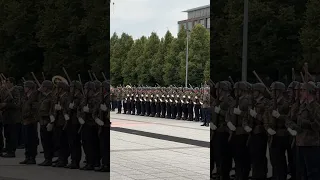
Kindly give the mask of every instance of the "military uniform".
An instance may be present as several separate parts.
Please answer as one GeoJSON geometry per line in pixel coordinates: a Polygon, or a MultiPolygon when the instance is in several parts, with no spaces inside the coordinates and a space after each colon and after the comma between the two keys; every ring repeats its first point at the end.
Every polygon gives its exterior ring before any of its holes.
{"type": "Polygon", "coordinates": [[[3,95],[4,95],[1,101],[1,106],[3,121],[2,121],[4,128],[4,136],[6,140],[6,149],[7,153],[2,156],[5,157],[15,157],[15,153],[18,143],[18,137],[17,124],[21,122],[21,114],[20,110],[21,104],[20,91],[17,86],[15,86],[10,89],[4,89],[4,91],[2,91],[3,95]]]}
{"type": "Polygon", "coordinates": [[[118,112],[116,113],[120,114],[122,109],[122,89],[121,88],[117,88],[117,97],[116,95],[117,101],[117,108],[118,112]]]}
{"type": "Polygon", "coordinates": [[[66,83],[62,82],[58,82],[56,88],[56,92],[53,97],[53,103],[51,113],[52,111],[51,120],[51,124],[52,122],[54,127],[53,130],[54,146],[58,153],[58,162],[52,165],[54,167],[65,167],[68,163],[68,158],[70,154],[68,140],[68,136],[67,131],[63,129],[66,123],[70,118],[68,114],[69,102],[68,104],[69,87],[66,83]]]}
{"type": "Polygon", "coordinates": [[[33,81],[27,81],[24,83],[24,87],[29,89],[28,90],[25,97],[23,101],[22,112],[23,124],[25,132],[25,160],[19,163],[22,164],[36,164],[35,158],[37,154],[38,137],[37,128],[37,120],[36,115],[37,117],[38,97],[38,93],[35,89],[36,85],[33,81]]]}
{"type": "Polygon", "coordinates": [[[98,103],[97,97],[94,96],[95,90],[95,84],[92,82],[87,82],[85,85],[85,96],[81,102],[79,107],[78,108],[78,118],[80,125],[81,123],[82,131],[82,139],[84,151],[86,155],[87,161],[85,166],[79,169],[84,170],[94,170],[94,167],[96,162],[99,157],[99,154],[96,154],[96,150],[99,149],[99,144],[97,130],[98,128],[93,118],[92,114],[95,110],[94,109],[98,103]]]}
{"type": "Polygon", "coordinates": [[[41,166],[51,166],[52,164],[52,160],[54,152],[53,153],[54,148],[53,135],[52,131],[53,125],[51,124],[50,117],[52,109],[53,102],[52,101],[52,92],[53,85],[51,81],[43,81],[41,86],[39,90],[41,93],[41,95],[39,95],[39,104],[38,115],[40,127],[40,133],[42,146],[43,148],[45,161],[39,164],[41,166]],[[44,88],[47,88],[47,91],[43,91],[44,88]]]}

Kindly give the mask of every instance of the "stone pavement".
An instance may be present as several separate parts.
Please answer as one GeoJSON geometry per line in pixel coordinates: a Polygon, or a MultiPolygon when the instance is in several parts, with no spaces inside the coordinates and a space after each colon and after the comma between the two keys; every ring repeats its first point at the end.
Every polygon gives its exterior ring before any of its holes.
{"type": "Polygon", "coordinates": [[[111,115],[112,126],[111,137],[111,179],[118,180],[124,179],[135,180],[161,180],[185,180],[194,179],[209,180],[210,163],[209,134],[209,127],[200,127],[200,123],[184,121],[163,119],[119,114],[112,112],[111,115]]]}

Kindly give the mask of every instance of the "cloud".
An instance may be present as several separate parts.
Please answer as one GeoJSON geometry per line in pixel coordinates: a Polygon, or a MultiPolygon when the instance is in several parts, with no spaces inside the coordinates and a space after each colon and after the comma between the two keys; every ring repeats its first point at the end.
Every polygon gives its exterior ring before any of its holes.
{"type": "Polygon", "coordinates": [[[139,38],[142,36],[150,36],[151,32],[156,32],[160,38],[164,36],[168,29],[175,37],[178,31],[178,26],[177,22],[181,20],[187,19],[187,13],[183,13],[182,11],[200,6],[206,5],[210,4],[210,0],[113,0],[114,5],[111,4],[110,11],[111,15],[110,24],[111,35],[115,32],[119,35],[124,32],[130,35],[135,39],[139,38]]]}

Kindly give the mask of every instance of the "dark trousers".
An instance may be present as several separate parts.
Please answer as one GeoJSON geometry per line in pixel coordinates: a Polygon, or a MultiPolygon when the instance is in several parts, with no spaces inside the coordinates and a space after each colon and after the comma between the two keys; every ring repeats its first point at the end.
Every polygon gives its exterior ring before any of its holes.
{"type": "Polygon", "coordinates": [[[25,133],[25,157],[28,158],[35,158],[37,154],[38,138],[38,133],[37,128],[38,126],[37,121],[36,123],[32,123],[27,125],[24,125],[25,133]]]}
{"type": "Polygon", "coordinates": [[[136,101],[136,114],[139,115],[141,114],[141,102],[140,101],[136,101]]]}
{"type": "Polygon", "coordinates": [[[200,113],[201,105],[200,104],[197,104],[194,106],[195,120],[198,121],[200,120],[200,113]]]}
{"type": "Polygon", "coordinates": [[[150,116],[153,117],[155,116],[156,112],[156,107],[155,102],[152,102],[150,105],[150,109],[151,113],[150,116]]]}
{"type": "Polygon", "coordinates": [[[126,115],[127,109],[127,102],[123,102],[124,115],[125,113],[126,115]]]}
{"type": "Polygon", "coordinates": [[[171,112],[172,114],[171,109],[171,104],[169,103],[166,104],[167,111],[166,118],[171,118],[171,112]]]}
{"type": "Polygon", "coordinates": [[[160,117],[164,118],[166,114],[166,103],[165,102],[161,102],[161,116],[160,117]]]}
{"type": "Polygon", "coordinates": [[[53,136],[52,130],[51,132],[47,131],[46,125],[41,125],[40,128],[41,143],[42,143],[44,154],[44,158],[47,160],[52,160],[54,151],[54,147],[53,136]]]}
{"type": "MultiPolygon", "coordinates": [[[[161,111],[161,107],[160,102],[156,102],[156,117],[160,117],[161,111]]],[[[158,101],[159,101],[159,100],[158,99],[158,101]]]]}
{"type": "Polygon", "coordinates": [[[299,158],[297,164],[299,164],[299,169],[304,172],[301,173],[302,179],[303,180],[319,180],[320,178],[320,147],[305,146],[305,147],[300,146],[300,147],[297,148],[298,158],[299,158]]]}
{"type": "Polygon", "coordinates": [[[289,136],[273,136],[273,139],[271,147],[269,148],[270,160],[272,166],[273,178],[277,180],[286,180],[287,178],[287,164],[286,153],[287,145],[289,140],[289,136]]]}
{"type": "Polygon", "coordinates": [[[221,180],[230,180],[230,175],[229,175],[232,168],[232,154],[230,145],[228,141],[229,135],[229,133],[225,132],[215,132],[215,138],[214,136],[216,146],[214,149],[215,153],[213,154],[215,155],[214,158],[216,162],[217,168],[217,172],[219,175],[221,180]]]}
{"type": "Polygon", "coordinates": [[[203,121],[205,124],[209,124],[211,117],[211,113],[210,108],[203,108],[202,111],[203,113],[202,118],[203,116],[203,121]]]}
{"type": "Polygon", "coordinates": [[[100,150],[99,146],[98,127],[95,125],[90,125],[84,124],[83,127],[82,133],[83,146],[85,154],[87,158],[87,164],[90,165],[98,165],[100,161],[100,150]]]}
{"type": "Polygon", "coordinates": [[[267,175],[267,161],[266,154],[267,142],[268,138],[266,134],[264,133],[260,133],[262,134],[253,134],[251,137],[249,147],[251,158],[250,156],[252,171],[252,179],[263,180],[265,180],[267,175]]]}
{"type": "Polygon", "coordinates": [[[75,164],[79,165],[79,164],[81,160],[82,153],[81,146],[81,136],[78,132],[80,125],[78,124],[73,124],[69,123],[67,128],[68,138],[68,142],[71,155],[71,162],[75,164]]]}
{"type": "Polygon", "coordinates": [[[102,165],[106,166],[110,168],[110,131],[109,127],[102,127],[101,132],[99,137],[100,143],[100,149],[102,161],[102,165]]]}
{"type": "Polygon", "coordinates": [[[183,119],[186,120],[187,120],[188,116],[188,109],[187,104],[183,104],[182,107],[183,115],[183,119]]]}
{"type": "Polygon", "coordinates": [[[0,154],[3,150],[4,146],[4,142],[3,129],[3,125],[4,124],[0,123],[0,154]]]}
{"type": "Polygon", "coordinates": [[[131,102],[129,99],[126,104],[127,108],[125,112],[125,113],[130,114],[131,114],[131,102]]]}
{"type": "Polygon", "coordinates": [[[122,106],[122,102],[121,101],[117,101],[117,107],[118,113],[121,113],[122,106]]]}
{"type": "Polygon", "coordinates": [[[193,121],[194,114],[193,113],[193,109],[194,105],[191,101],[188,105],[188,119],[189,121],[193,121]]]}
{"type": "Polygon", "coordinates": [[[24,128],[22,124],[21,123],[17,123],[17,145],[19,146],[24,145],[24,128]]]}
{"type": "Polygon", "coordinates": [[[146,101],[145,104],[146,115],[149,116],[150,114],[150,101],[146,101]]]}
{"type": "Polygon", "coordinates": [[[17,146],[17,133],[16,126],[17,128],[16,124],[4,124],[4,136],[6,140],[5,143],[7,152],[10,153],[15,153],[17,146]]]}
{"type": "Polygon", "coordinates": [[[174,119],[176,118],[177,111],[176,110],[176,104],[172,103],[171,106],[171,118],[174,119]]]}
{"type": "Polygon", "coordinates": [[[247,133],[242,135],[233,135],[231,141],[230,141],[232,149],[232,153],[235,163],[235,174],[236,180],[248,180],[248,177],[251,169],[250,164],[250,158],[249,149],[246,144],[248,137],[247,133]]]}
{"type": "Polygon", "coordinates": [[[68,140],[67,131],[63,130],[63,126],[55,126],[53,130],[53,136],[56,148],[58,151],[58,155],[59,161],[63,162],[64,163],[68,163],[68,158],[70,154],[68,140]]]}
{"type": "Polygon", "coordinates": [[[133,99],[131,102],[131,114],[134,115],[135,115],[136,110],[135,106],[135,102],[133,99]]]}
{"type": "Polygon", "coordinates": [[[146,112],[145,103],[143,100],[141,103],[141,114],[139,115],[145,115],[146,112]]]}
{"type": "Polygon", "coordinates": [[[182,115],[182,107],[180,102],[178,102],[176,106],[177,108],[177,119],[181,119],[182,115]]]}
{"type": "Polygon", "coordinates": [[[115,109],[117,105],[117,101],[115,100],[114,99],[111,103],[111,107],[112,111],[115,111],[115,109]]]}

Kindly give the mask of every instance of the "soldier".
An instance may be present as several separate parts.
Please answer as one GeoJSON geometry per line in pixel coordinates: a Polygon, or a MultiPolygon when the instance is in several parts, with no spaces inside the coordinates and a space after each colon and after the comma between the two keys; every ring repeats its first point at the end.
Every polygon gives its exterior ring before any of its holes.
{"type": "Polygon", "coordinates": [[[111,99],[111,111],[115,111],[116,103],[117,103],[116,100],[115,91],[114,93],[114,88],[111,88],[110,101],[111,99]]]}
{"type": "Polygon", "coordinates": [[[184,93],[183,98],[183,102],[182,106],[183,118],[181,119],[186,120],[187,120],[188,116],[188,108],[187,104],[188,102],[186,98],[186,96],[184,93]]]}
{"type": "Polygon", "coordinates": [[[108,105],[109,97],[108,98],[109,94],[110,91],[108,82],[104,81],[102,85],[101,90],[102,92],[98,95],[100,95],[99,103],[97,103],[98,107],[94,108],[93,117],[95,121],[95,122],[99,127],[99,131],[98,133],[99,137],[100,149],[102,160],[102,164],[100,167],[96,167],[94,171],[103,172],[110,172],[110,121],[110,117],[109,110],[106,105],[107,103],[108,105]]]}
{"type": "Polygon", "coordinates": [[[287,164],[286,153],[287,145],[289,142],[289,134],[285,127],[285,123],[289,110],[289,103],[284,96],[285,89],[285,85],[280,82],[273,82],[271,86],[272,94],[272,105],[270,104],[268,109],[265,115],[265,128],[269,136],[269,149],[270,159],[272,167],[273,177],[280,180],[287,180],[287,164]]]}
{"type": "Polygon", "coordinates": [[[202,110],[203,124],[200,126],[209,126],[210,119],[211,119],[210,102],[210,88],[208,87],[204,89],[203,99],[202,110]]]}
{"type": "Polygon", "coordinates": [[[85,96],[82,101],[79,107],[78,108],[78,120],[81,125],[82,129],[82,139],[84,151],[86,155],[87,159],[86,164],[84,167],[80,168],[80,170],[94,170],[94,164],[96,163],[97,155],[95,152],[99,147],[99,143],[97,138],[96,137],[95,132],[96,134],[96,129],[98,128],[93,118],[92,114],[94,111],[94,109],[98,103],[97,102],[97,97],[94,96],[96,91],[94,82],[87,82],[85,85],[85,90],[84,94],[85,96]]]}
{"type": "Polygon", "coordinates": [[[177,112],[176,111],[176,98],[174,94],[172,94],[171,97],[171,102],[172,100],[171,105],[171,110],[172,114],[171,119],[176,119],[177,112]]]}
{"type": "Polygon", "coordinates": [[[251,96],[252,100],[251,106],[253,106],[249,108],[249,116],[246,120],[245,118],[243,123],[244,129],[247,133],[250,133],[247,142],[249,146],[250,156],[252,171],[252,179],[262,180],[266,179],[267,171],[267,160],[266,156],[267,142],[268,138],[263,124],[264,120],[263,118],[269,103],[267,99],[264,96],[266,89],[265,85],[261,83],[256,83],[252,85],[252,91],[251,96]]]}
{"type": "Polygon", "coordinates": [[[171,105],[172,99],[171,99],[169,94],[167,94],[167,98],[165,99],[167,112],[166,113],[166,117],[167,119],[171,119],[171,105]]]}
{"type": "Polygon", "coordinates": [[[50,120],[54,127],[53,129],[53,133],[55,145],[55,149],[57,149],[58,153],[58,161],[51,166],[56,167],[65,167],[68,163],[68,158],[70,153],[69,150],[68,138],[67,131],[63,129],[67,121],[71,120],[70,119],[68,112],[68,105],[69,107],[68,100],[69,86],[64,82],[61,81],[56,84],[55,92],[53,97],[52,114],[50,117],[50,120]]]}
{"type": "Polygon", "coordinates": [[[166,114],[166,107],[165,94],[162,94],[160,99],[161,113],[160,118],[165,118],[166,114]]]}
{"type": "Polygon", "coordinates": [[[146,107],[145,102],[146,104],[145,92],[143,91],[141,95],[141,104],[140,102],[141,108],[141,112],[140,116],[145,116],[146,111],[146,107]]]}
{"type": "Polygon", "coordinates": [[[145,109],[146,113],[145,116],[150,116],[150,112],[151,114],[150,109],[150,104],[149,93],[146,93],[145,98],[145,109]]]}
{"type": "Polygon", "coordinates": [[[21,106],[20,91],[15,84],[15,79],[11,77],[7,79],[5,83],[5,87],[3,92],[4,98],[2,99],[2,103],[0,103],[0,110],[2,111],[4,130],[4,136],[6,140],[6,154],[3,154],[2,158],[3,157],[11,158],[15,157],[15,153],[17,146],[18,135],[17,128],[17,123],[20,123],[21,119],[21,115],[20,108],[21,106]]]}
{"type": "Polygon", "coordinates": [[[300,90],[300,104],[301,104],[298,111],[297,122],[296,124],[294,121],[288,119],[287,125],[289,133],[293,136],[296,136],[297,151],[299,159],[297,159],[298,169],[301,172],[298,172],[302,179],[311,179],[313,180],[320,179],[319,163],[320,161],[319,152],[320,140],[319,134],[320,128],[320,106],[318,102],[316,102],[316,84],[312,82],[308,82],[303,84],[300,90]]]}
{"type": "Polygon", "coordinates": [[[235,99],[226,117],[227,125],[231,133],[229,137],[229,142],[231,143],[232,151],[235,163],[235,178],[241,180],[249,179],[248,178],[250,170],[250,160],[249,162],[250,157],[249,150],[247,146],[247,141],[249,134],[245,131],[243,126],[243,122],[248,116],[248,107],[250,103],[250,98],[248,95],[248,90],[250,89],[250,85],[246,82],[238,82],[234,84],[235,99]]]}
{"type": "Polygon", "coordinates": [[[182,99],[181,101],[179,93],[177,93],[176,98],[176,109],[177,115],[176,119],[179,120],[181,120],[182,114],[182,108],[181,103],[182,105],[182,99]]]}
{"type": "Polygon", "coordinates": [[[194,113],[195,117],[194,119],[197,123],[200,119],[200,112],[201,106],[200,101],[198,97],[198,92],[199,88],[195,88],[194,94],[195,93],[193,104],[194,104],[194,113]]]}
{"type": "Polygon", "coordinates": [[[158,90],[156,96],[155,101],[156,109],[156,113],[155,117],[158,117],[158,119],[161,115],[161,104],[159,94],[158,90]]]}
{"type": "Polygon", "coordinates": [[[121,93],[122,90],[119,86],[117,89],[117,98],[116,96],[117,100],[117,110],[118,110],[117,114],[121,114],[122,106],[122,91],[121,93]]]}
{"type": "MultiPolygon", "coordinates": [[[[290,127],[290,122],[293,121],[291,122],[297,123],[298,110],[300,105],[300,93],[299,91],[300,87],[300,83],[296,81],[294,81],[289,84],[287,91],[288,91],[288,99],[291,100],[290,104],[290,108],[287,119],[286,120],[286,125],[287,131],[290,127]]],[[[290,134],[291,136],[287,148],[288,163],[289,169],[288,168],[292,180],[296,180],[297,178],[302,176],[297,176],[296,163],[297,163],[296,159],[297,155],[296,154],[296,150],[295,145],[296,147],[296,142],[295,140],[296,138],[294,134],[290,134]]]]}
{"type": "Polygon", "coordinates": [[[53,145],[54,144],[53,140],[53,136],[52,132],[53,124],[50,124],[50,115],[52,107],[52,94],[53,84],[51,81],[45,80],[44,82],[43,80],[41,87],[38,89],[41,94],[37,97],[39,97],[39,104],[38,115],[40,127],[40,132],[41,142],[43,147],[44,155],[45,160],[41,163],[40,162],[39,166],[50,166],[52,165],[53,153],[54,148],[53,145]]]}
{"type": "Polygon", "coordinates": [[[38,93],[36,90],[36,84],[32,81],[26,81],[24,84],[24,89],[26,96],[24,97],[22,111],[23,124],[25,132],[25,160],[19,163],[22,164],[36,164],[36,160],[35,160],[37,153],[37,141],[38,137],[37,128],[37,121],[36,114],[37,116],[38,98],[38,93]]]}
{"type": "Polygon", "coordinates": [[[70,118],[68,121],[67,125],[68,141],[69,146],[71,155],[71,163],[64,167],[71,169],[79,169],[79,165],[81,160],[82,151],[81,146],[81,137],[78,131],[80,127],[77,116],[77,110],[83,97],[82,90],[82,84],[78,81],[72,81],[70,87],[70,96],[68,100],[68,109],[67,113],[70,118]]]}
{"type": "Polygon", "coordinates": [[[188,119],[189,121],[193,121],[194,115],[194,110],[193,112],[194,106],[193,99],[192,96],[191,92],[188,96],[187,106],[188,110],[188,119]]]}
{"type": "Polygon", "coordinates": [[[136,102],[136,98],[134,94],[132,92],[131,97],[131,115],[135,115],[136,111],[136,105],[135,107],[136,102]]]}
{"type": "Polygon", "coordinates": [[[216,147],[214,147],[214,159],[217,165],[217,171],[221,179],[226,180],[230,180],[230,173],[232,166],[232,158],[228,141],[229,134],[225,119],[228,111],[233,100],[230,94],[231,88],[231,84],[226,81],[221,81],[216,84],[217,94],[217,99],[214,105],[213,121],[210,127],[215,131],[214,144],[216,144],[216,147]]]}
{"type": "Polygon", "coordinates": [[[136,115],[140,115],[141,113],[141,104],[142,100],[141,96],[141,92],[138,92],[136,95],[136,99],[135,103],[136,107],[136,115]]]}
{"type": "Polygon", "coordinates": [[[151,114],[150,112],[150,117],[155,117],[156,111],[156,106],[155,102],[156,104],[155,99],[153,94],[155,93],[151,92],[151,93],[150,97],[151,95],[150,103],[150,108],[151,114]]]}

